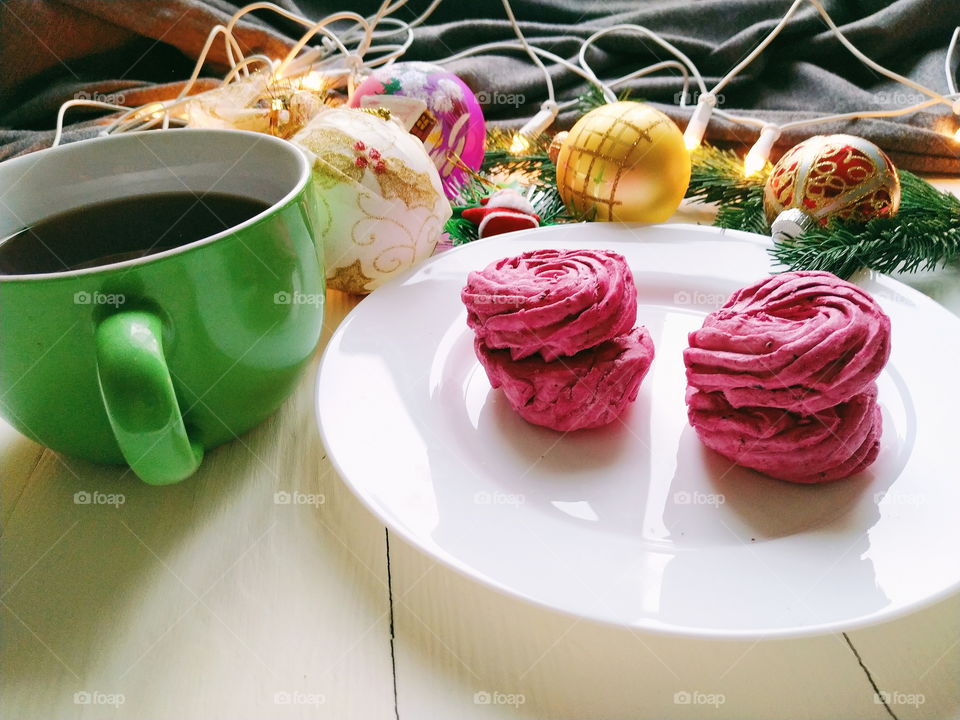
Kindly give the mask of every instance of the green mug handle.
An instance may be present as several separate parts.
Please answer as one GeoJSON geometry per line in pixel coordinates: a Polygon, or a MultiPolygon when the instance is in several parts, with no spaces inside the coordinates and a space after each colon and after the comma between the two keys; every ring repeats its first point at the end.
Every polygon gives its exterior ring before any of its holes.
{"type": "Polygon", "coordinates": [[[110,424],[123,456],[133,471],[145,482],[152,485],[165,485],[179,482],[194,473],[202,461],[203,446],[189,440],[161,344],[161,322],[156,315],[143,311],[123,311],[106,317],[96,329],[95,339],[100,390],[110,424]]]}

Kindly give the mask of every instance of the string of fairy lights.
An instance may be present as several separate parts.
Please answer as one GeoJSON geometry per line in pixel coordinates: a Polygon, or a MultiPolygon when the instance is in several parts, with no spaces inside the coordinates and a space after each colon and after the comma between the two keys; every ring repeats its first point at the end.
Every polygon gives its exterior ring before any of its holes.
{"type": "MultiPolygon", "coordinates": [[[[477,54],[523,52],[543,74],[547,97],[538,111],[515,133],[510,151],[521,154],[530,147],[531,142],[548,130],[561,111],[576,105],[579,99],[558,100],[548,63],[573,73],[597,87],[608,101],[616,101],[615,89],[636,78],[663,71],[679,72],[681,84],[678,107],[689,107],[691,82],[696,86],[697,98],[684,132],[684,142],[691,152],[701,145],[711,118],[715,116],[730,122],[759,130],[759,136],[744,158],[744,173],[748,176],[759,172],[766,164],[776,141],[785,130],[855,119],[898,117],[941,105],[958,118],[953,138],[960,143],[960,102],[952,67],[960,33],[960,26],[953,32],[945,57],[946,93],[942,94],[878,64],[854,45],[840,30],[819,0],[795,0],[765,38],[710,89],[692,59],[656,32],[638,24],[618,24],[595,32],[583,40],[576,58],[563,58],[526,40],[508,0],[502,0],[503,10],[518,40],[485,43],[433,62],[443,65],[477,54]],[[838,41],[859,61],[880,75],[901,84],[928,98],[922,102],[889,110],[867,110],[834,114],[777,124],[757,118],[730,113],[717,107],[721,91],[760,56],[804,6],[812,6],[838,41]],[[589,65],[588,52],[601,38],[614,33],[638,34],[672,57],[612,79],[600,79],[589,65]]],[[[267,71],[272,79],[313,91],[344,90],[349,98],[365,72],[394,63],[412,46],[416,29],[430,17],[443,0],[433,0],[415,19],[407,21],[394,16],[409,0],[384,0],[375,14],[366,17],[351,11],[336,12],[314,22],[270,2],[255,2],[238,9],[226,24],[218,24],[210,30],[191,75],[174,98],[133,108],[91,99],[72,99],[59,108],[53,147],[62,141],[66,112],[80,106],[114,111],[119,114],[102,130],[102,135],[140,131],[187,122],[183,107],[204,93],[192,93],[215,42],[221,38],[230,68],[220,84],[220,88],[259,71],[267,71]],[[245,56],[234,33],[239,20],[256,11],[272,12],[306,29],[283,59],[257,54],[245,56]],[[330,26],[347,24],[347,28],[334,32],[330,26]]]]}

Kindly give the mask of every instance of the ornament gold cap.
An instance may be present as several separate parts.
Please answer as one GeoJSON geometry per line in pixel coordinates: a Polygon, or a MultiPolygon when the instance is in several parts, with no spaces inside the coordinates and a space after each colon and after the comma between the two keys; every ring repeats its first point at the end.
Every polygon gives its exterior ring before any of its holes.
{"type": "Polygon", "coordinates": [[[548,157],[552,163],[556,164],[557,162],[562,144],[569,134],[569,132],[565,130],[556,133],[549,144],[548,151],[548,157]]]}
{"type": "Polygon", "coordinates": [[[383,120],[390,121],[392,117],[392,114],[390,109],[383,107],[361,107],[359,108],[355,108],[357,111],[366,113],[378,117],[383,120]]]}

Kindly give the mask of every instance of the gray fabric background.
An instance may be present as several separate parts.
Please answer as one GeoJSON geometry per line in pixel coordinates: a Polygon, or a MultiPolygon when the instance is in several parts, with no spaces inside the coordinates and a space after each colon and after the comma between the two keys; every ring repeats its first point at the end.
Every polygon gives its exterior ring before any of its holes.
{"type": "MultiPolygon", "coordinates": [[[[208,29],[231,13],[236,5],[226,0],[165,0],[129,2],[102,0],[7,0],[0,13],[0,151],[0,159],[48,145],[58,104],[78,92],[123,93],[128,105],[171,95],[190,70],[208,29]]],[[[512,0],[514,11],[530,41],[565,57],[575,57],[579,40],[596,30],[617,23],[640,23],[658,32],[692,58],[710,86],[763,38],[790,4],[788,0],[512,0]]],[[[835,112],[902,107],[925,99],[910,89],[880,77],[859,63],[837,42],[811,6],[798,14],[771,47],[723,92],[722,108],[782,122],[835,112]]],[[[875,60],[936,90],[947,92],[943,64],[950,33],[960,22],[959,0],[825,0],[826,7],[853,43],[875,60]]],[[[959,122],[944,106],[896,120],[861,121],[799,130],[780,139],[776,153],[817,132],[850,132],[870,138],[886,149],[901,167],[933,173],[960,173],[960,145],[949,138],[959,122]]],[[[445,0],[418,33],[405,59],[433,60],[479,43],[514,38],[498,0],[445,0]]],[[[523,54],[514,53],[471,57],[450,65],[474,90],[523,96],[522,104],[488,104],[484,109],[489,121],[516,125],[536,112],[545,95],[542,75],[523,54]]],[[[600,78],[615,77],[668,56],[636,34],[626,33],[605,37],[589,58],[600,78]]],[[[265,13],[243,26],[243,49],[278,54],[298,35],[298,29],[265,13]]],[[[681,84],[675,72],[633,82],[632,97],[655,103],[684,125],[690,112],[674,105],[681,84]]],[[[344,8],[370,15],[379,0],[283,0],[279,3],[314,18],[344,8]]],[[[753,142],[754,130],[713,120],[707,138],[722,145],[753,142]]],[[[585,89],[583,81],[560,67],[552,73],[559,98],[573,98],[585,89]]],[[[68,140],[92,135],[97,131],[92,116],[77,112],[68,140]]],[[[411,20],[427,5],[427,0],[413,0],[396,15],[411,20]]],[[[212,78],[223,71],[222,56],[214,55],[204,74],[212,78]]],[[[576,118],[572,111],[560,119],[567,126],[576,118]]]]}

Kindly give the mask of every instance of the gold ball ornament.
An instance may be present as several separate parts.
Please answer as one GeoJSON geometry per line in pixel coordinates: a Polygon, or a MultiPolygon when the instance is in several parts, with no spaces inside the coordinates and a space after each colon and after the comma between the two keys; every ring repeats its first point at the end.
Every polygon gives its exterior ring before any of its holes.
{"type": "Polygon", "coordinates": [[[556,163],[558,191],[568,209],[574,214],[588,220],[656,223],[668,219],[677,209],[689,185],[691,162],[680,131],[671,119],[653,107],[637,102],[622,101],[601,106],[584,115],[563,139],[556,163]]]}
{"type": "Polygon", "coordinates": [[[824,225],[833,218],[863,222],[873,218],[893,216],[897,211],[900,203],[900,182],[895,168],[888,156],[873,143],[860,137],[842,134],[810,137],[787,151],[774,166],[765,184],[764,206],[767,219],[771,222],[786,210],[795,209],[801,211],[814,222],[824,225]]]}

